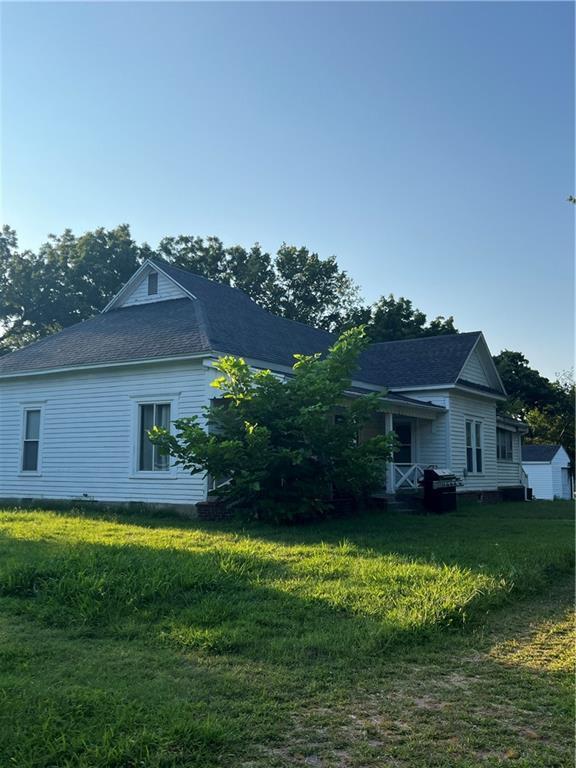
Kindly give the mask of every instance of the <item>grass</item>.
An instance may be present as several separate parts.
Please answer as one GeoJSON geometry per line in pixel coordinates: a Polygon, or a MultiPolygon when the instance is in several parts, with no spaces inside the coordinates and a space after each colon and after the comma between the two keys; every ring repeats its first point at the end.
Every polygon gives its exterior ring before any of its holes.
{"type": "Polygon", "coordinates": [[[570,626],[565,609],[570,606],[573,541],[571,504],[556,502],[468,507],[455,514],[430,517],[373,514],[301,528],[186,522],[169,519],[73,512],[5,510],[0,515],[0,764],[22,768],[208,768],[221,765],[260,768],[315,765],[327,768],[379,766],[464,768],[503,765],[512,759],[521,768],[572,766],[571,725],[570,626]]]}

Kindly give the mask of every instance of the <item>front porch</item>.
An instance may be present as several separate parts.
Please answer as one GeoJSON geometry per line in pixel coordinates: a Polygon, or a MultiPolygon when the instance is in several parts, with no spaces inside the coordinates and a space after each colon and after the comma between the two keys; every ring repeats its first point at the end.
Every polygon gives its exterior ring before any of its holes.
{"type": "Polygon", "coordinates": [[[415,406],[394,406],[394,412],[382,413],[371,427],[371,432],[376,431],[387,434],[393,431],[397,437],[398,445],[393,461],[387,464],[382,486],[377,496],[390,496],[400,493],[416,493],[420,488],[419,482],[423,477],[424,469],[431,465],[448,466],[448,443],[446,411],[443,407],[436,407],[423,403],[422,408],[415,406]]]}

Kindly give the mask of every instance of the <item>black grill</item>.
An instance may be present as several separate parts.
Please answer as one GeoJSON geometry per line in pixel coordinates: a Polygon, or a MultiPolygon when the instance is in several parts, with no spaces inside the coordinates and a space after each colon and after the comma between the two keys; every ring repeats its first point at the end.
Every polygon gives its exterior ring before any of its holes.
{"type": "Polygon", "coordinates": [[[424,470],[424,475],[421,484],[424,490],[424,504],[425,508],[432,512],[439,513],[456,510],[457,506],[456,495],[456,487],[462,484],[462,480],[450,470],[430,467],[424,470]]]}

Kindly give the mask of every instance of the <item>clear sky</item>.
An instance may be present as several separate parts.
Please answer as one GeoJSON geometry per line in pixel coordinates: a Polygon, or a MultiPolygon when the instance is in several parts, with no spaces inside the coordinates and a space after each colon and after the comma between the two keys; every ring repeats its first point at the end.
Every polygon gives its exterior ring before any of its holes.
{"type": "Polygon", "coordinates": [[[258,242],[274,251],[282,241],[307,246],[325,256],[333,255],[360,285],[366,301],[391,292],[408,297],[430,316],[452,313],[460,330],[484,330],[492,350],[519,349],[549,377],[573,364],[574,209],[564,200],[574,189],[574,4],[566,2],[244,3],[15,3],[2,4],[2,219],[17,229],[22,247],[36,248],[49,233],[129,223],[136,239],[154,245],[167,234],[218,235],[227,244],[258,242]]]}

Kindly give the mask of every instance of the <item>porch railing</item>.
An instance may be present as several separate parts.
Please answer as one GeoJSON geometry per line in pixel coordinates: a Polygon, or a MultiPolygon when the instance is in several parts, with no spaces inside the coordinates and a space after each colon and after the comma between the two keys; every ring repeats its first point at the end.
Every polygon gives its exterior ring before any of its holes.
{"type": "Polygon", "coordinates": [[[424,465],[416,464],[399,464],[395,463],[393,466],[393,472],[392,474],[394,487],[392,491],[405,490],[415,490],[420,488],[418,481],[423,478],[424,465]]]}

